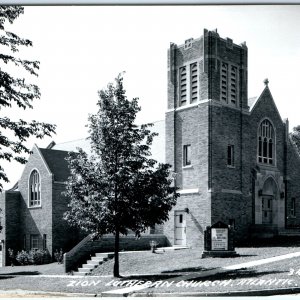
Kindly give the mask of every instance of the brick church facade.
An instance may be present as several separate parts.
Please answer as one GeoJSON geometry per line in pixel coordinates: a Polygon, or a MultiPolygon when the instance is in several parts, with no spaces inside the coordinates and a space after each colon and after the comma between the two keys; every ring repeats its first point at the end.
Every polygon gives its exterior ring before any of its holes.
{"type": "Polygon", "coordinates": [[[69,171],[66,159],[69,152],[52,149],[43,149],[34,144],[32,152],[17,184],[10,190],[3,192],[0,196],[0,207],[2,211],[1,222],[3,228],[0,234],[2,250],[0,262],[4,263],[8,261],[7,256],[8,249],[21,250],[41,249],[45,250],[52,256],[56,250],[65,249],[69,249],[77,244],[82,238],[77,230],[71,229],[63,218],[63,213],[67,210],[68,200],[62,193],[65,189],[65,182],[69,175],[69,171]]]}
{"type": "Polygon", "coordinates": [[[176,183],[180,190],[181,195],[164,228],[164,232],[173,244],[202,245],[205,226],[221,221],[234,227],[238,239],[247,239],[251,237],[268,237],[286,233],[288,226],[291,231],[300,224],[299,198],[300,194],[300,157],[289,137],[288,121],[282,119],[277,109],[266,79],[264,89],[258,98],[248,99],[247,90],[247,47],[245,43],[236,46],[230,38],[222,39],[217,32],[204,30],[204,34],[198,39],[187,40],[184,45],[171,44],[168,54],[168,109],[166,115],[166,162],[172,165],[176,183]]]}
{"type": "MultiPolygon", "coordinates": [[[[168,97],[166,117],[164,121],[154,123],[153,130],[159,133],[152,148],[153,159],[171,164],[174,181],[179,188],[180,196],[163,228],[163,232],[171,245],[203,246],[203,235],[206,227],[219,221],[234,226],[237,238],[241,240],[253,237],[268,237],[283,234],[298,234],[300,223],[300,157],[289,137],[288,121],[282,119],[277,109],[266,79],[264,89],[259,97],[248,99],[247,64],[247,56],[248,50],[246,44],[237,45],[230,39],[221,39],[217,32],[204,30],[203,35],[197,39],[189,39],[182,45],[171,44],[168,54],[168,97]]],[[[89,151],[89,145],[85,139],[58,145],[52,144],[45,150],[35,145],[19,181],[13,189],[3,192],[0,199],[2,231],[0,237],[3,250],[0,256],[4,264],[8,248],[28,250],[34,248],[45,249],[52,255],[55,250],[61,248],[67,251],[81,240],[79,233],[69,227],[62,217],[67,208],[68,200],[62,193],[69,174],[66,159],[67,153],[79,147],[89,151]]],[[[157,233],[152,229],[149,233],[157,233]]]]}

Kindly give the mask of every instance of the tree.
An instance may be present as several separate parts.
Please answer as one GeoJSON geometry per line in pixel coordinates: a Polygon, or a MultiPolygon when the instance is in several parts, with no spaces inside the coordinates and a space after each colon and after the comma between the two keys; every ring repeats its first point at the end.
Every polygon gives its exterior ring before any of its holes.
{"type": "Polygon", "coordinates": [[[295,127],[294,126],[293,131],[290,135],[292,140],[297,148],[298,153],[300,154],[300,125],[299,125],[295,127]]]}
{"type": "MultiPolygon", "coordinates": [[[[37,85],[28,83],[24,78],[15,77],[10,74],[13,67],[22,68],[28,74],[38,76],[37,71],[39,68],[39,62],[22,59],[16,56],[21,46],[32,46],[32,42],[28,39],[24,39],[13,33],[5,30],[5,23],[8,22],[12,24],[20,15],[24,13],[24,8],[19,6],[0,6],[0,43],[1,47],[0,60],[0,107],[10,107],[14,104],[23,109],[32,108],[32,101],[37,98],[40,98],[40,92],[37,85]]],[[[26,163],[26,159],[23,155],[31,152],[24,143],[31,135],[41,139],[45,136],[51,136],[52,133],[55,133],[55,126],[50,124],[34,121],[28,122],[22,119],[14,121],[7,117],[0,117],[0,159],[11,161],[13,159],[21,163],[26,163]]],[[[0,166],[0,180],[9,181],[3,167],[0,166]]],[[[0,182],[0,192],[4,188],[0,182]]]]}
{"type": "Polygon", "coordinates": [[[71,224],[90,232],[100,235],[111,233],[115,234],[115,251],[114,276],[119,278],[119,234],[127,235],[130,229],[138,236],[148,228],[157,224],[161,224],[168,219],[168,213],[175,204],[178,194],[171,180],[169,165],[165,164],[158,164],[155,160],[150,158],[151,153],[150,147],[156,134],[150,131],[151,123],[139,127],[134,124],[136,115],[140,110],[137,97],[130,101],[126,97],[123,87],[123,79],[120,74],[115,80],[115,85],[109,84],[107,89],[99,91],[98,113],[89,117],[89,129],[92,154],[90,158],[81,148],[78,153],[70,153],[68,159],[71,175],[67,184],[66,195],[70,198],[69,211],[65,213],[65,219],[71,224]]]}

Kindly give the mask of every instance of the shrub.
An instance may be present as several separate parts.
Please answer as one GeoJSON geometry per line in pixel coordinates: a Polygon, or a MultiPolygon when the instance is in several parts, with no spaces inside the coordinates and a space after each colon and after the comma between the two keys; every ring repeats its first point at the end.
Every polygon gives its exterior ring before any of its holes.
{"type": "Polygon", "coordinates": [[[18,262],[19,263],[22,265],[28,265],[30,261],[29,258],[29,253],[25,252],[27,251],[22,250],[22,251],[17,253],[16,258],[16,259],[18,262]]]}
{"type": "Polygon", "coordinates": [[[61,248],[59,252],[58,252],[57,248],[54,254],[54,256],[55,260],[59,263],[57,264],[61,264],[63,261],[63,252],[61,248]]]}
{"type": "Polygon", "coordinates": [[[47,259],[47,251],[38,249],[34,250],[29,251],[29,259],[32,264],[37,265],[43,264],[46,263],[47,259]]]}
{"type": "Polygon", "coordinates": [[[8,255],[10,260],[11,266],[14,266],[16,258],[15,260],[15,257],[13,249],[9,248],[8,251],[8,255]]]}
{"type": "Polygon", "coordinates": [[[22,251],[17,253],[16,260],[22,265],[33,265],[31,264],[38,265],[43,264],[47,262],[48,258],[48,256],[47,251],[38,249],[34,250],[30,250],[29,252],[27,252],[23,250],[22,251]]]}

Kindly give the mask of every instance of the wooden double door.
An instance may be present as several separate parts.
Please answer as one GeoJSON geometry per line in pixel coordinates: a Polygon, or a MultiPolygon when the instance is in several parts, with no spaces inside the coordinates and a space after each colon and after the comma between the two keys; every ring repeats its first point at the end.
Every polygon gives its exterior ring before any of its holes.
{"type": "Polygon", "coordinates": [[[273,196],[263,196],[262,199],[262,223],[265,224],[272,224],[273,220],[273,203],[274,201],[273,196]]]}

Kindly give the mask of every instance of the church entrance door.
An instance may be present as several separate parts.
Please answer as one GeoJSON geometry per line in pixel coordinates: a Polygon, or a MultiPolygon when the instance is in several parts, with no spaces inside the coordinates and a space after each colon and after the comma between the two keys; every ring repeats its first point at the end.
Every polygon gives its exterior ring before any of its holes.
{"type": "Polygon", "coordinates": [[[186,215],[185,211],[175,211],[175,245],[186,245],[186,215]]]}
{"type": "Polygon", "coordinates": [[[273,196],[263,196],[262,199],[262,223],[265,224],[272,224],[272,210],[273,196]]]}

